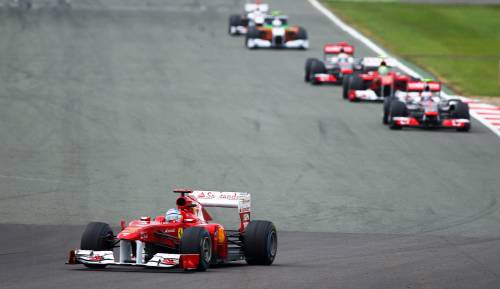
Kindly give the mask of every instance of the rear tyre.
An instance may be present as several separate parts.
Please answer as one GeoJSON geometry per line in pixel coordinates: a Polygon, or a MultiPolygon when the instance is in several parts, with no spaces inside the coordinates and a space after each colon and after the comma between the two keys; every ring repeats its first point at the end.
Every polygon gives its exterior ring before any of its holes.
{"type": "Polygon", "coordinates": [[[246,228],[243,237],[245,260],[250,265],[271,265],[276,257],[277,249],[277,232],[273,223],[269,221],[251,221],[246,228]]]}
{"type": "Polygon", "coordinates": [[[401,130],[402,126],[396,124],[393,119],[395,117],[407,117],[408,115],[408,111],[406,105],[402,102],[398,100],[392,100],[390,106],[390,114],[388,119],[389,123],[389,128],[393,130],[401,130]]]}
{"type": "Polygon", "coordinates": [[[308,38],[307,32],[305,28],[299,26],[298,29],[297,35],[297,39],[303,40],[307,40],[308,38]]]}
{"type": "Polygon", "coordinates": [[[318,59],[314,58],[307,58],[307,59],[305,63],[305,73],[304,80],[305,82],[309,82],[311,80],[310,78],[311,70],[311,66],[313,61],[319,61],[318,59]]]}
{"type": "Polygon", "coordinates": [[[325,65],[322,61],[315,59],[317,60],[312,61],[310,71],[310,80],[312,84],[319,84],[319,82],[317,82],[314,76],[316,74],[322,73],[326,73],[327,71],[325,65]]]}
{"type": "Polygon", "coordinates": [[[212,244],[210,236],[206,229],[199,227],[192,227],[184,229],[184,231],[181,239],[180,250],[181,254],[200,254],[200,259],[199,264],[197,268],[198,271],[206,271],[208,268],[212,258],[212,244]]]}
{"type": "MultiPolygon", "coordinates": [[[[107,223],[97,222],[90,222],[86,227],[82,235],[81,240],[80,248],[83,250],[104,251],[111,251],[114,246],[113,242],[114,238],[113,232],[111,228],[107,223]]],[[[103,268],[107,265],[99,264],[83,264],[89,268],[103,268]]]]}
{"type": "MultiPolygon", "coordinates": [[[[454,107],[452,114],[451,113],[452,118],[461,119],[466,119],[470,120],[469,107],[467,103],[459,102],[457,102],[454,107]]],[[[470,130],[470,124],[468,124],[462,128],[457,128],[457,132],[458,131],[466,132],[470,130]]]]}

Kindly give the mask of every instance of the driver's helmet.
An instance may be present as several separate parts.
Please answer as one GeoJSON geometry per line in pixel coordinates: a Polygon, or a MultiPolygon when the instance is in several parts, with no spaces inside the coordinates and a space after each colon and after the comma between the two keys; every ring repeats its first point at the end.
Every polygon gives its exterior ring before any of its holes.
{"type": "Polygon", "coordinates": [[[172,208],[173,209],[169,209],[166,213],[166,221],[169,222],[177,222],[181,221],[182,217],[181,213],[178,209],[172,208]]]}
{"type": "Polygon", "coordinates": [[[282,22],[279,18],[275,18],[272,23],[272,26],[277,27],[278,27],[282,26],[282,22]]]}
{"type": "Polygon", "coordinates": [[[386,64],[385,61],[382,61],[378,69],[378,73],[383,76],[388,74],[389,73],[389,69],[386,64]]]}
{"type": "Polygon", "coordinates": [[[337,58],[338,57],[340,59],[345,59],[349,58],[349,54],[346,53],[342,51],[338,54],[337,58]]]}
{"type": "Polygon", "coordinates": [[[430,89],[429,85],[426,84],[423,91],[422,91],[421,95],[424,100],[432,100],[432,91],[430,89]]]}

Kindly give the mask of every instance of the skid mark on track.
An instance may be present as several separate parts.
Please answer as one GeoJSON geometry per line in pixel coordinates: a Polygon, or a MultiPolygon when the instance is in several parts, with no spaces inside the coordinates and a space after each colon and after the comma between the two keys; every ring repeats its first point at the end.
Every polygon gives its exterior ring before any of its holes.
{"type": "Polygon", "coordinates": [[[320,134],[323,139],[326,139],[327,135],[327,131],[326,124],[324,121],[320,120],[318,120],[317,127],[318,125],[318,129],[320,134]]]}
{"type": "Polygon", "coordinates": [[[261,128],[261,124],[259,120],[254,120],[253,122],[255,130],[257,131],[255,132],[260,132],[261,128]]]}

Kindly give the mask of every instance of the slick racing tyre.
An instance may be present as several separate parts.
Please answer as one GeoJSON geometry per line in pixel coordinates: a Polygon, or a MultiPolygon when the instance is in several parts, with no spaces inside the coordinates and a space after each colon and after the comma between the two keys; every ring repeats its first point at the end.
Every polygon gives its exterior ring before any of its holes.
{"type": "Polygon", "coordinates": [[[303,40],[307,40],[308,38],[308,37],[306,29],[302,27],[298,27],[297,35],[297,39],[303,40]]]}
{"type": "Polygon", "coordinates": [[[251,42],[255,39],[261,38],[260,37],[260,32],[257,28],[253,27],[249,27],[248,31],[245,37],[245,46],[250,49],[253,49],[258,48],[254,45],[256,44],[252,45],[251,42]]]}
{"type": "Polygon", "coordinates": [[[322,61],[319,60],[315,60],[311,62],[310,75],[309,77],[312,84],[319,84],[319,82],[317,82],[314,76],[315,74],[326,73],[327,71],[325,65],[322,61]]]}
{"type": "Polygon", "coordinates": [[[311,66],[314,60],[315,61],[320,61],[316,58],[307,58],[307,59],[305,63],[305,72],[304,81],[306,82],[310,82],[311,78],[311,66]]]}
{"type": "Polygon", "coordinates": [[[242,15],[234,14],[230,16],[229,20],[229,24],[228,33],[231,35],[237,35],[238,33],[238,31],[232,31],[231,28],[232,27],[242,26],[243,23],[242,22],[241,16],[242,15]]]}
{"type": "Polygon", "coordinates": [[[408,111],[406,105],[402,102],[398,100],[393,100],[390,105],[389,124],[389,128],[393,130],[401,130],[402,126],[398,125],[393,121],[393,117],[404,117],[408,116],[408,111]]]}
{"type": "MultiPolygon", "coordinates": [[[[114,237],[113,232],[111,228],[107,223],[97,222],[90,222],[86,227],[82,235],[81,240],[80,248],[83,250],[106,251],[112,250],[114,246],[114,237]]],[[[92,268],[103,268],[107,265],[100,264],[83,264],[87,267],[92,268]]]]}
{"type": "MultiPolygon", "coordinates": [[[[461,119],[466,119],[470,120],[469,107],[467,103],[464,103],[460,101],[461,102],[457,102],[454,106],[451,114],[452,118],[461,119]]],[[[470,123],[462,128],[457,128],[457,131],[461,131],[466,132],[470,130],[470,123]]]]}
{"type": "Polygon", "coordinates": [[[390,107],[391,103],[395,98],[393,97],[388,97],[384,99],[383,108],[383,124],[388,124],[389,122],[390,107]]]}
{"type": "Polygon", "coordinates": [[[181,254],[199,254],[200,256],[199,264],[197,270],[200,271],[206,271],[208,268],[212,258],[212,242],[209,234],[205,228],[199,227],[191,227],[185,229],[181,238],[180,249],[181,254]]]}
{"type": "MultiPolygon", "coordinates": [[[[356,74],[352,74],[349,78],[350,79],[348,83],[348,88],[346,92],[344,92],[345,98],[348,98],[348,91],[351,90],[366,90],[364,81],[360,76],[356,74]]],[[[355,100],[350,100],[353,101],[357,101],[357,99],[353,99],[355,100]]]]}
{"type": "Polygon", "coordinates": [[[271,265],[276,257],[277,249],[277,232],[273,223],[269,221],[251,221],[246,228],[243,237],[244,253],[246,262],[250,265],[271,265]]]}
{"type": "Polygon", "coordinates": [[[343,79],[343,94],[342,92],[343,99],[348,99],[348,93],[350,85],[351,79],[352,79],[352,75],[345,75],[343,79]]]}

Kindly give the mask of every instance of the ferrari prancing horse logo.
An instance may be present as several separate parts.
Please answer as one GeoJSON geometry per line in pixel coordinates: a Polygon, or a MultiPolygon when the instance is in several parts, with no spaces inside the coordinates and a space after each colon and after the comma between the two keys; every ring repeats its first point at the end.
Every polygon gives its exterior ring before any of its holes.
{"type": "Polygon", "coordinates": [[[178,230],[178,237],[180,240],[183,234],[183,229],[181,226],[178,230]]]}

